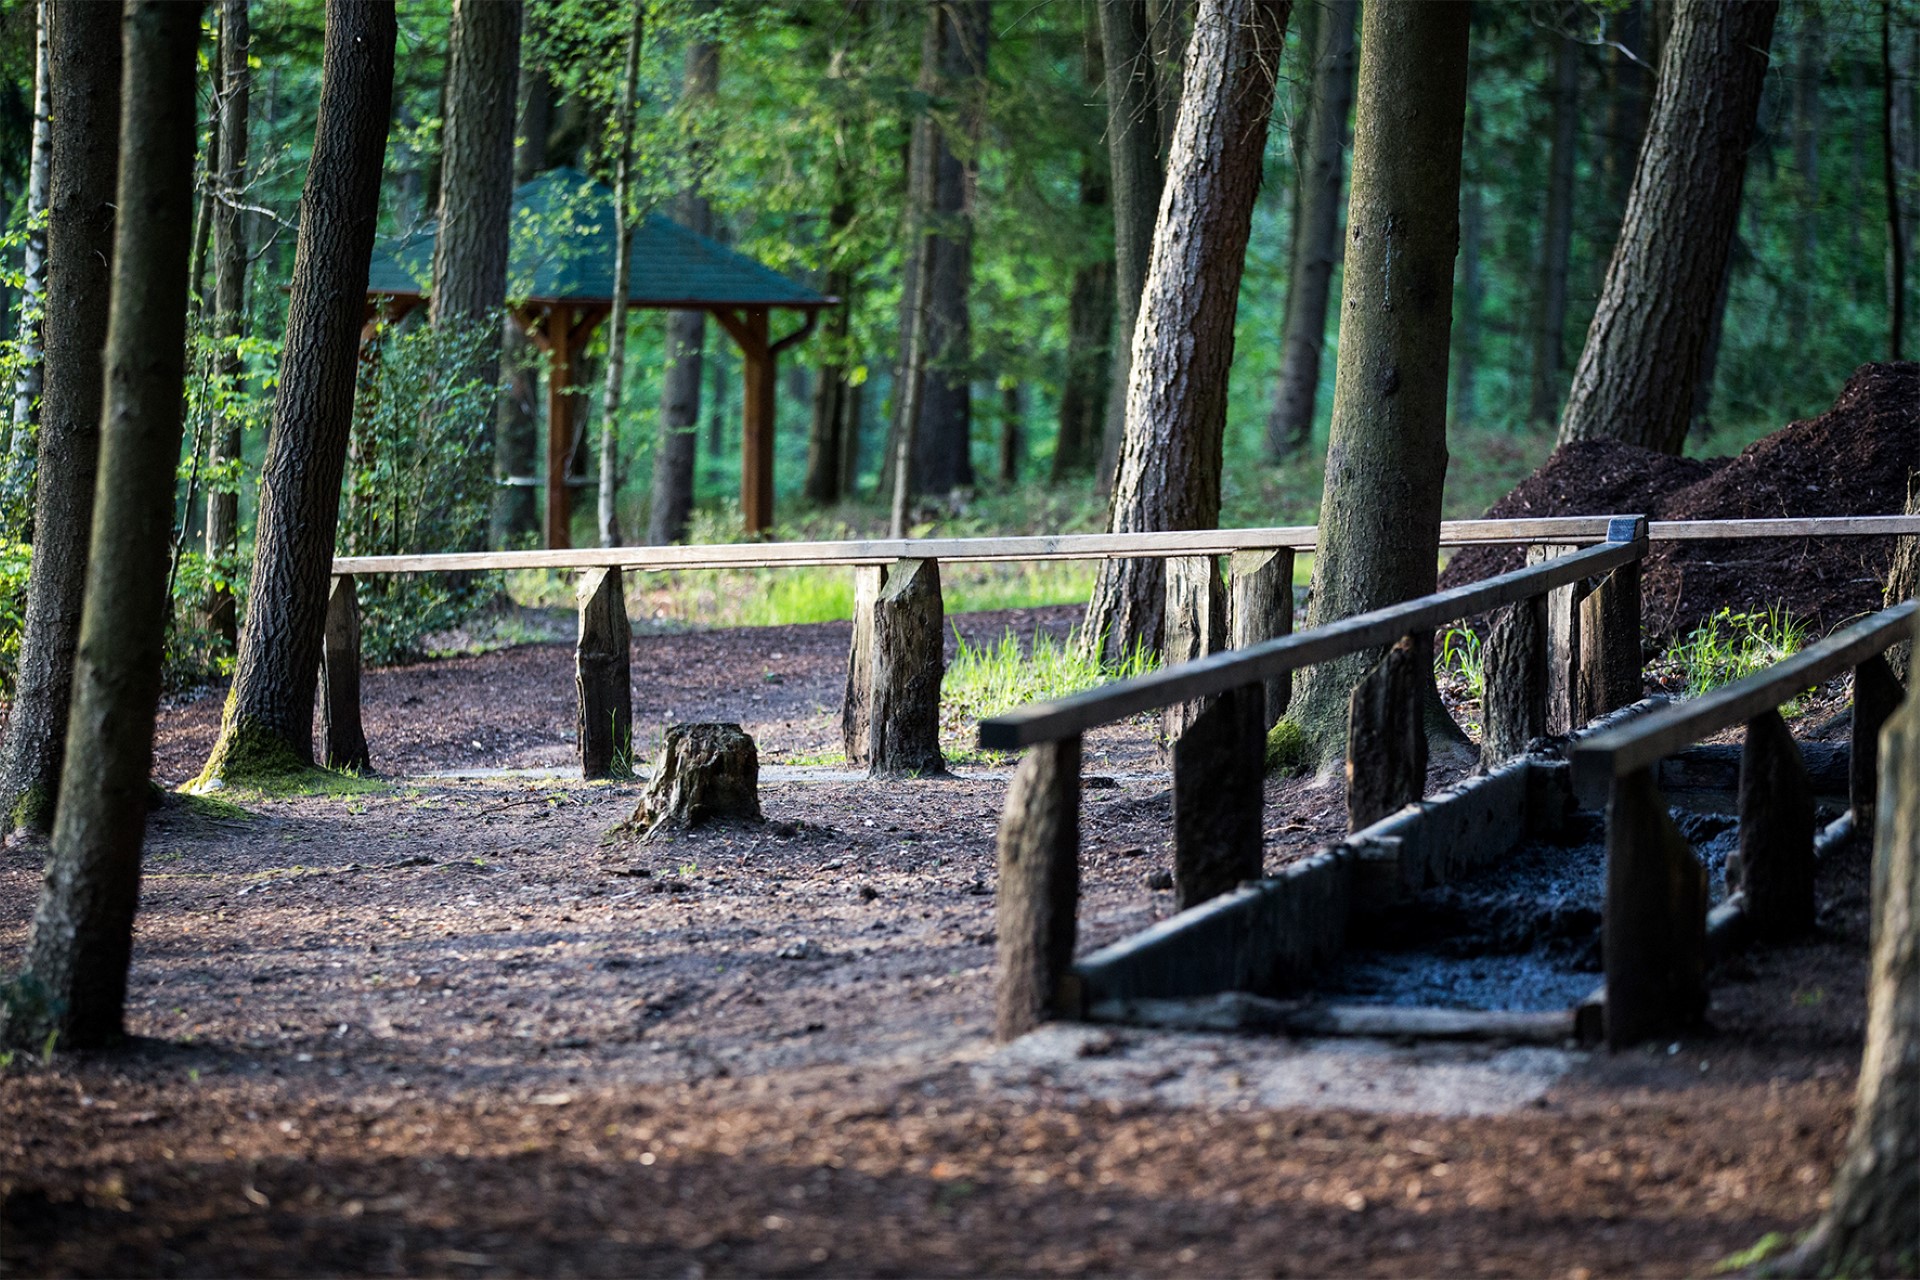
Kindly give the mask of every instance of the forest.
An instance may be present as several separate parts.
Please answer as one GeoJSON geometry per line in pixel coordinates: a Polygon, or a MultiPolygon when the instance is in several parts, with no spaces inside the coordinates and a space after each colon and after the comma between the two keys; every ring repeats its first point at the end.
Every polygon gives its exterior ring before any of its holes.
{"type": "Polygon", "coordinates": [[[718,1273],[1909,1274],[1920,1261],[1920,700],[1905,698],[1920,581],[1920,365],[1911,361],[1920,188],[1920,7],[1903,0],[5,0],[0,9],[0,649],[0,1273],[718,1273]]]}

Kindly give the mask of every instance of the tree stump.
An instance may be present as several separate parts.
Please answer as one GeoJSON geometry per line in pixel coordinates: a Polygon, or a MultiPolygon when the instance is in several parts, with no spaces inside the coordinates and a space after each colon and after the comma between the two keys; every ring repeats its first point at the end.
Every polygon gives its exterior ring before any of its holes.
{"type": "MultiPolygon", "coordinates": [[[[1226,594],[1213,556],[1182,556],[1168,559],[1166,574],[1163,643],[1163,666],[1172,666],[1190,662],[1226,648],[1226,594]]],[[[1205,709],[1205,699],[1169,706],[1162,712],[1162,732],[1169,742],[1176,740],[1205,709]]]]}
{"type": "Polygon", "coordinates": [[[1358,831],[1422,797],[1429,754],[1423,716],[1426,688],[1432,672],[1432,642],[1430,634],[1403,636],[1372,671],[1354,687],[1350,702],[1348,750],[1346,764],[1346,796],[1350,831],[1358,831]]]}
{"type": "Polygon", "coordinates": [[[327,768],[364,772],[370,769],[370,756],[362,725],[360,692],[361,670],[361,632],[354,576],[341,574],[331,580],[323,639],[321,717],[324,763],[327,768]]]}
{"type": "Polygon", "coordinates": [[[855,589],[852,633],[841,721],[845,755],[849,765],[866,764],[869,756],[871,725],[875,605],[886,581],[886,567],[882,565],[864,565],[855,567],[855,589]]]}
{"type": "MultiPolygon", "coordinates": [[[[1237,551],[1231,555],[1228,616],[1229,648],[1240,649],[1292,634],[1294,618],[1293,578],[1295,555],[1291,548],[1237,551]]],[[[1264,728],[1270,728],[1284,714],[1290,701],[1292,677],[1291,673],[1265,681],[1264,728]]]]}
{"type": "Polygon", "coordinates": [[[1489,770],[1525,752],[1529,743],[1547,732],[1547,602],[1544,596],[1517,602],[1497,614],[1483,652],[1484,685],[1482,707],[1481,768],[1489,770]]]}
{"type": "Polygon", "coordinates": [[[1263,870],[1264,688],[1256,683],[1207,700],[1206,707],[1173,744],[1174,880],[1178,907],[1184,910],[1231,890],[1244,880],[1257,879],[1263,870]]]}
{"type": "Polygon", "coordinates": [[[674,726],[668,730],[654,766],[653,776],[631,822],[650,833],[664,826],[683,829],[715,821],[761,822],[763,818],[757,794],[757,746],[738,724],[705,723],[674,726]]]}
{"type": "Polygon", "coordinates": [[[895,564],[873,607],[873,641],[868,764],[870,776],[944,775],[945,766],[939,743],[939,706],[944,667],[944,617],[938,565],[934,560],[905,560],[895,564]]]}
{"type": "Polygon", "coordinates": [[[1748,722],[1739,776],[1739,885],[1746,898],[1746,915],[1757,938],[1780,942],[1811,930],[1815,916],[1814,803],[1812,787],[1797,743],[1777,710],[1770,710],[1748,722]]]}
{"type": "Polygon", "coordinates": [[[583,777],[589,779],[631,775],[632,738],[630,628],[625,609],[621,569],[614,567],[583,570],[578,583],[579,632],[576,650],[577,734],[583,777]]]}

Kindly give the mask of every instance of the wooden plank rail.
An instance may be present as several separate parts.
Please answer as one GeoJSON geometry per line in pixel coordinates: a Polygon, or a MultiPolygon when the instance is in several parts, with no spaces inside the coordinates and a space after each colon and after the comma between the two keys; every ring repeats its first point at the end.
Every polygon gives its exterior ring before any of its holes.
{"type": "Polygon", "coordinates": [[[1645,553],[1645,541],[1624,541],[1605,544],[1502,575],[1239,650],[1231,650],[1054,701],[1032,705],[980,723],[979,744],[984,749],[1011,750],[1067,737],[1144,712],[1225,693],[1242,685],[1269,680],[1323,661],[1394,644],[1405,634],[1426,631],[1634,563],[1645,553]]]}
{"type": "MultiPolygon", "coordinates": [[[[1810,928],[1814,918],[1814,806],[1811,780],[1778,707],[1806,689],[1848,670],[1854,674],[1854,751],[1870,755],[1880,727],[1901,695],[1881,653],[1913,635],[1916,606],[1911,600],[1862,620],[1764,671],[1687,702],[1676,703],[1583,740],[1571,753],[1576,792],[1589,805],[1605,799],[1607,816],[1607,875],[1604,914],[1605,996],[1601,1016],[1605,1039],[1616,1049],[1693,1024],[1706,1006],[1707,895],[1705,870],[1669,817],[1667,801],[1656,786],[1655,771],[1664,758],[1728,728],[1745,727],[1738,800],[1740,849],[1728,867],[1729,899],[1716,913],[1743,913],[1746,933],[1764,939],[1786,939],[1810,928]]],[[[1871,790],[1855,770],[1852,787],[1856,830],[1871,821],[1871,790]]]]}

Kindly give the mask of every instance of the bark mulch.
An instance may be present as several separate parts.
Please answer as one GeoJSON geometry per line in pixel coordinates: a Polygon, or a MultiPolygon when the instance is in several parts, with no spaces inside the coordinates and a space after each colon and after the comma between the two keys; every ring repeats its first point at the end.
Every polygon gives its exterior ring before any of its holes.
{"type": "MultiPolygon", "coordinates": [[[[1542,467],[1486,512],[1496,518],[1643,512],[1659,520],[1798,518],[1901,513],[1909,474],[1920,467],[1920,363],[1880,363],[1860,366],[1826,414],[1782,428],[1730,459],[1673,458],[1629,445],[1604,442],[1574,443],[1559,448],[1542,467]]],[[[1743,612],[1782,606],[1821,633],[1878,607],[1895,540],[1879,538],[1801,539],[1663,544],[1651,551],[1643,573],[1644,618],[1655,639],[1679,638],[1724,607],[1743,612]]],[[[1520,566],[1517,548],[1463,550],[1442,574],[1442,586],[1455,586],[1520,566]]]]}
{"type": "MultiPolygon", "coordinates": [[[[1807,943],[1741,960],[1717,977],[1712,1025],[1673,1043],[1613,1056],[1540,1048],[1412,1046],[1059,1027],[1003,1048],[990,1042],[996,819],[1010,773],[1004,761],[962,760],[951,778],[872,782],[832,765],[773,769],[836,748],[845,625],[636,637],[636,721],[643,738],[675,720],[738,719],[763,744],[765,823],[643,839],[623,828],[641,788],[544,774],[451,777],[460,771],[561,765],[571,753],[571,655],[556,643],[367,674],[366,720],[380,779],[330,794],[169,801],[153,816],[129,997],[130,1051],[16,1062],[0,1073],[0,1274],[875,1275],[1002,1273],[1685,1275],[1814,1217],[1844,1139],[1864,1012],[1864,857],[1832,865],[1821,932],[1807,943]]],[[[1145,721],[1090,734],[1083,825],[1081,949],[1135,932],[1171,913],[1168,775],[1145,721]]],[[[1268,783],[1269,867],[1332,839],[1344,821],[1338,786],[1300,778],[1268,783]]],[[[162,777],[197,772],[222,700],[217,690],[164,710],[158,735],[162,777]]],[[[19,844],[0,852],[0,949],[18,955],[30,921],[44,850],[19,844]]],[[[957,619],[974,639],[1068,623],[1058,610],[957,619]]]]}

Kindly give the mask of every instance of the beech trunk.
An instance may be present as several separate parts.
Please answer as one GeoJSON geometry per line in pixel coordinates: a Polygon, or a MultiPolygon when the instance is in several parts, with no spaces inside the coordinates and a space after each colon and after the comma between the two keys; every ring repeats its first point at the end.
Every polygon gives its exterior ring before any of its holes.
{"type": "MultiPolygon", "coordinates": [[[[1134,337],[1124,442],[1108,525],[1113,532],[1212,528],[1219,514],[1222,446],[1238,296],[1281,50],[1291,6],[1284,0],[1206,0],[1197,13],[1150,270],[1134,337]]],[[[1104,561],[1083,628],[1084,643],[1116,654],[1141,644],[1158,649],[1164,612],[1164,561],[1104,561]]]]}

